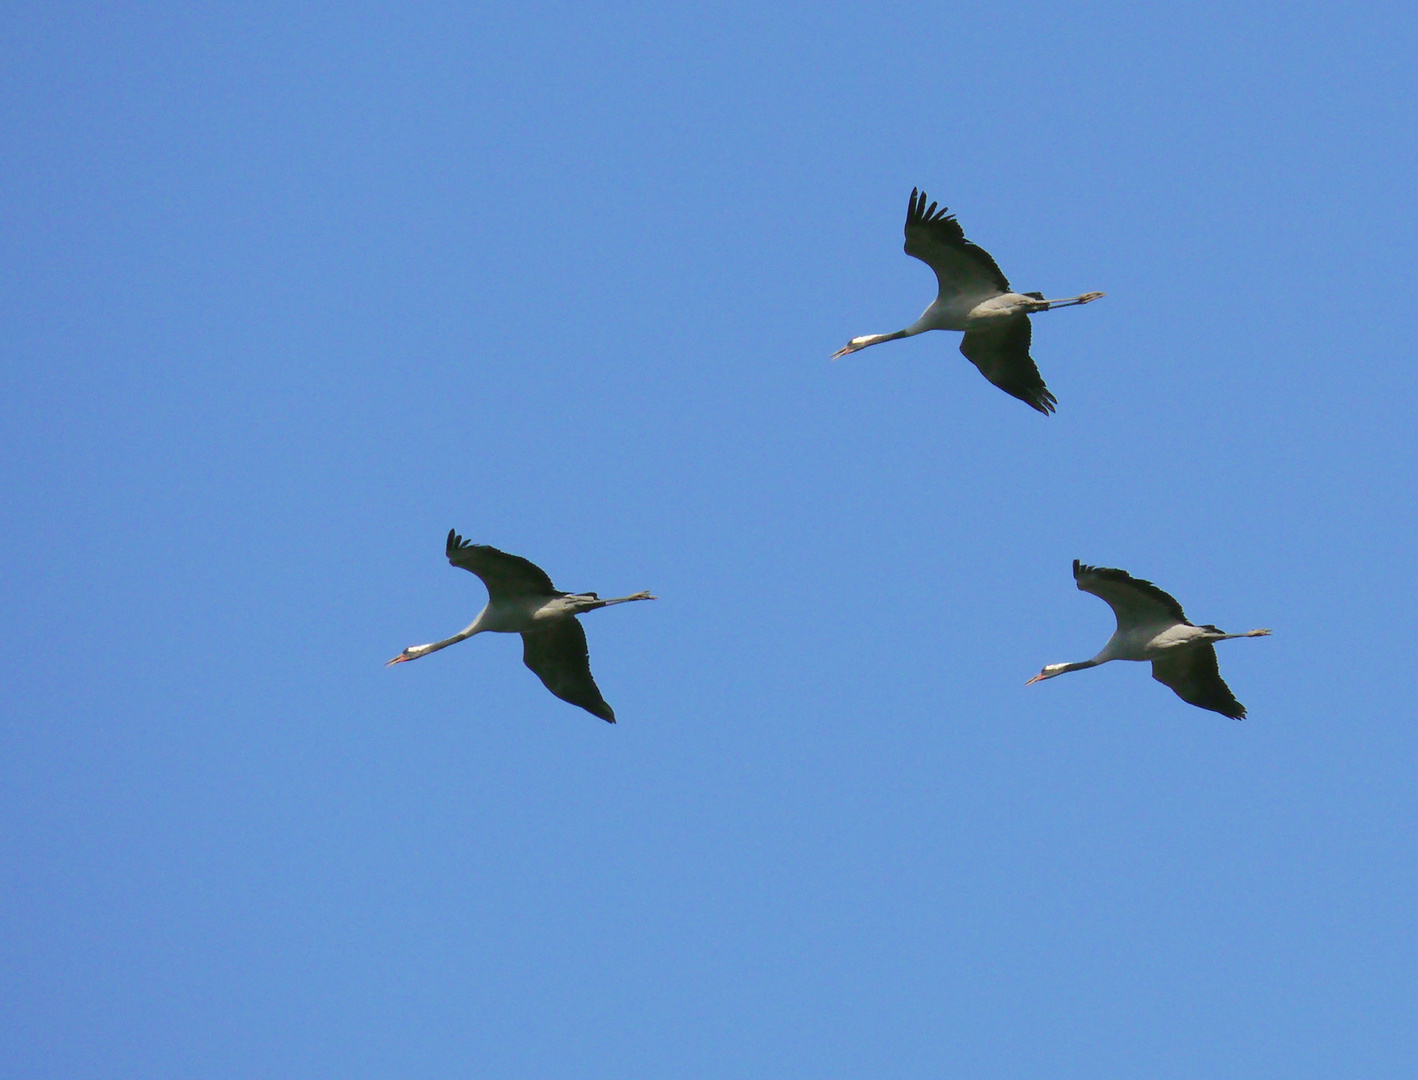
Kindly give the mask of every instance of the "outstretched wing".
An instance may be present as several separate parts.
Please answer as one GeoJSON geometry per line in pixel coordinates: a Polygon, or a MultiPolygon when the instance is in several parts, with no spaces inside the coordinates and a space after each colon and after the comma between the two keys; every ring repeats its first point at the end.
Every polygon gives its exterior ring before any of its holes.
{"type": "Polygon", "coordinates": [[[988,252],[966,239],[956,218],[933,202],[927,206],[927,195],[913,188],[905,226],[905,253],[926,262],[936,272],[940,295],[976,297],[978,302],[993,296],[1012,291],[1008,281],[988,252]]]}
{"type": "Polygon", "coordinates": [[[1055,411],[1056,399],[1047,388],[1029,352],[1032,336],[1029,316],[1020,315],[995,328],[965,332],[960,347],[962,354],[975,365],[991,383],[1046,415],[1055,411]]]}
{"type": "Polygon", "coordinates": [[[1149,581],[1133,577],[1124,570],[1086,565],[1075,559],[1073,565],[1073,573],[1079,589],[1104,599],[1114,610],[1119,632],[1139,626],[1154,626],[1159,628],[1179,624],[1191,625],[1179,603],[1170,595],[1149,581]]]}
{"type": "Polygon", "coordinates": [[[506,553],[493,547],[464,541],[455,531],[450,529],[445,552],[451,564],[474,573],[482,580],[488,591],[490,600],[495,603],[501,600],[529,596],[557,595],[557,591],[546,573],[527,559],[506,553]]]}
{"type": "Polygon", "coordinates": [[[611,723],[615,723],[615,714],[603,698],[591,674],[586,637],[581,623],[573,616],[558,620],[545,629],[523,633],[525,665],[536,673],[548,690],[560,699],[578,706],[611,723]]]}
{"type": "Polygon", "coordinates": [[[1208,643],[1173,650],[1152,662],[1153,678],[1169,687],[1183,700],[1195,706],[1217,712],[1230,718],[1241,720],[1246,716],[1246,709],[1235,697],[1220,675],[1214,646],[1208,643]]]}

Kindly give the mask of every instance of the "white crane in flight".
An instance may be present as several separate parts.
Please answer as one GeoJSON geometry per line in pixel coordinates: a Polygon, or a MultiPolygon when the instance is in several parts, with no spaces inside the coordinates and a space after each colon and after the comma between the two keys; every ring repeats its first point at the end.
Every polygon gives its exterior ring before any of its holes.
{"type": "Polygon", "coordinates": [[[486,545],[471,544],[450,530],[445,550],[450,563],[480,577],[489,594],[489,602],[470,625],[452,637],[429,644],[410,646],[385,666],[417,659],[482,632],[521,633],[524,644],[524,662],[555,696],[614,724],[616,715],[603,698],[591,674],[585,632],[576,615],[600,608],[632,601],[655,599],[648,591],[604,601],[594,593],[576,594],[556,590],[547,574],[529,560],[486,545]]]}
{"type": "Polygon", "coordinates": [[[956,218],[933,202],[928,205],[926,193],[912,190],[905,227],[905,252],[929,265],[935,272],[939,285],[938,296],[917,321],[898,332],[856,337],[834,355],[834,359],[872,345],[937,329],[965,331],[959,350],[993,384],[1044,414],[1053,413],[1057,401],[1047,388],[1029,352],[1031,341],[1030,314],[1057,307],[1086,304],[1105,295],[1101,291],[1050,301],[1040,293],[1017,294],[988,252],[966,239],[956,218]]]}
{"type": "Polygon", "coordinates": [[[1246,710],[1221,678],[1213,643],[1220,640],[1271,635],[1269,628],[1229,635],[1213,625],[1194,626],[1186,617],[1176,599],[1150,582],[1135,578],[1123,570],[1088,566],[1074,559],[1073,572],[1078,588],[1104,599],[1114,611],[1118,627],[1101,652],[1091,660],[1048,665],[1025,685],[1073,671],[1094,667],[1113,660],[1152,661],[1153,678],[1167,686],[1187,703],[1239,720],[1246,716],[1246,710]]]}

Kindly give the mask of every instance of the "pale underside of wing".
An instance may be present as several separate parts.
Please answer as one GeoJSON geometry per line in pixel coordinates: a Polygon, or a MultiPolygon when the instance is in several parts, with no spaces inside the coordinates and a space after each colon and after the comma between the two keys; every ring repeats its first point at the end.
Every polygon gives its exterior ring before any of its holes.
{"type": "Polygon", "coordinates": [[[988,252],[966,239],[956,218],[934,203],[927,204],[927,195],[912,189],[905,229],[905,253],[921,260],[931,267],[937,277],[941,297],[963,297],[978,302],[1012,291],[1008,281],[988,252]]]}
{"type": "Polygon", "coordinates": [[[553,623],[546,629],[523,633],[525,665],[536,673],[548,690],[560,699],[580,707],[610,723],[615,723],[614,712],[601,695],[590,670],[588,647],[584,629],[576,617],[566,617],[553,623]]]}
{"type": "Polygon", "coordinates": [[[1046,415],[1055,411],[1056,399],[1046,386],[1030,353],[1032,331],[1028,315],[1018,315],[996,328],[965,332],[959,350],[994,385],[1046,415]]]}
{"type": "Polygon", "coordinates": [[[446,547],[446,553],[450,563],[473,573],[483,581],[493,602],[514,597],[558,595],[557,591],[546,573],[527,559],[507,553],[493,547],[464,541],[454,530],[450,530],[446,547]]]}
{"type": "Polygon", "coordinates": [[[1179,603],[1170,595],[1149,581],[1133,577],[1125,571],[1119,569],[1088,566],[1074,559],[1074,575],[1078,588],[1104,599],[1114,611],[1120,633],[1141,627],[1163,628],[1178,624],[1191,625],[1179,603]]]}
{"type": "Polygon", "coordinates": [[[1195,706],[1238,720],[1246,717],[1246,709],[1235,697],[1220,675],[1214,646],[1210,642],[1174,650],[1167,655],[1152,662],[1153,678],[1169,687],[1183,700],[1195,706]]]}

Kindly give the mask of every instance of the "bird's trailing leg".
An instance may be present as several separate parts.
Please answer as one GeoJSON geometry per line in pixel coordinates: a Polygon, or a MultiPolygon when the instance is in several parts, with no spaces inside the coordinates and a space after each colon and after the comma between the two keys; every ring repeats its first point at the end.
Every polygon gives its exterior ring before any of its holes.
{"type": "Polygon", "coordinates": [[[643,591],[626,597],[601,600],[593,594],[584,594],[577,598],[576,608],[578,613],[627,602],[658,599],[648,591],[643,591]]]}
{"type": "Polygon", "coordinates": [[[1102,292],[1091,292],[1074,297],[1054,300],[1044,299],[1040,310],[1048,310],[1055,307],[1081,305],[1091,302],[1106,295],[1102,292]]]}
{"type": "Polygon", "coordinates": [[[1248,632],[1232,634],[1225,634],[1221,640],[1237,638],[1244,638],[1266,636],[1270,636],[1272,632],[1270,629],[1255,629],[1248,632]]]}

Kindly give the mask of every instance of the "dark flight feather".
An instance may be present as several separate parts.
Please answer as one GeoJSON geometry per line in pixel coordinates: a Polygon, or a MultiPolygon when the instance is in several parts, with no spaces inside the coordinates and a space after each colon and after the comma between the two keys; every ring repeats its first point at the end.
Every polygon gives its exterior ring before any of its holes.
{"type": "MultiPolygon", "coordinates": [[[[1010,284],[990,254],[982,248],[965,238],[962,228],[954,216],[933,202],[927,206],[927,195],[914,188],[908,206],[908,214],[905,225],[905,252],[928,263],[938,262],[937,253],[953,251],[975,265],[977,272],[988,278],[1004,293],[1012,292],[1010,284]]],[[[940,284],[946,285],[943,277],[940,284]]]]}
{"type": "Polygon", "coordinates": [[[446,546],[447,559],[453,566],[465,569],[479,577],[487,588],[491,598],[561,595],[543,570],[525,558],[507,553],[493,547],[466,542],[450,528],[446,546]]]}
{"type": "Polygon", "coordinates": [[[1127,586],[1162,606],[1181,624],[1192,625],[1177,600],[1148,580],[1136,578],[1121,569],[1099,567],[1086,565],[1075,559],[1073,563],[1073,575],[1080,588],[1084,591],[1082,582],[1085,577],[1092,577],[1104,582],[1111,582],[1127,586]]]}
{"type": "Polygon", "coordinates": [[[1172,689],[1181,699],[1190,704],[1238,720],[1245,719],[1246,709],[1236,698],[1220,675],[1214,646],[1208,643],[1173,650],[1169,655],[1152,661],[1153,678],[1172,689]]]}
{"type": "Polygon", "coordinates": [[[1046,415],[1055,412],[1056,399],[1046,386],[1030,353],[1032,331],[1028,316],[1019,315],[992,329],[968,331],[964,334],[959,350],[994,385],[1046,415]]]}
{"type": "Polygon", "coordinates": [[[545,629],[523,633],[525,665],[539,677],[548,690],[558,698],[580,707],[610,723],[615,723],[615,713],[602,697],[590,670],[588,647],[584,629],[574,616],[556,620],[545,629]]]}

